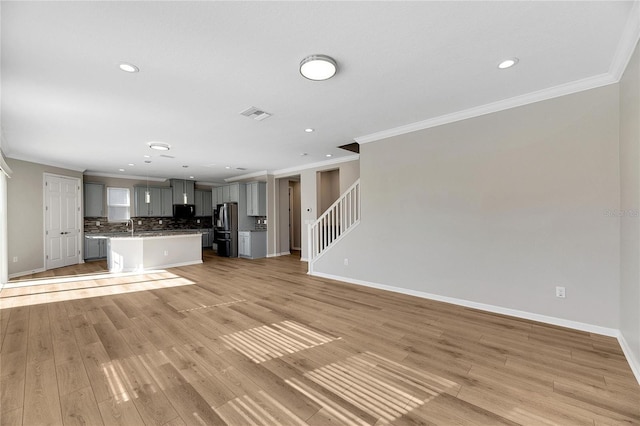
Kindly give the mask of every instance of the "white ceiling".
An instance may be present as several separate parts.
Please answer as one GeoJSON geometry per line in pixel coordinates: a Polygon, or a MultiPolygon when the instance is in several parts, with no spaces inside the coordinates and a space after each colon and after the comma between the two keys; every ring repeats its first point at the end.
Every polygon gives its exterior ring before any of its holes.
{"type": "Polygon", "coordinates": [[[637,6],[630,1],[556,2],[336,2],[1,2],[2,151],[9,157],[82,170],[127,176],[184,177],[183,164],[198,181],[218,182],[239,175],[290,168],[352,154],[335,147],[376,134],[393,134],[395,128],[407,129],[473,111],[482,111],[483,106],[519,104],[512,99],[533,100],[554,90],[615,82],[615,69],[628,60],[629,38],[637,37],[637,6]],[[335,57],[340,68],[335,78],[320,83],[300,77],[297,65],[306,55],[321,53],[335,57]],[[253,105],[274,115],[266,120],[257,122],[238,113],[253,105]],[[170,160],[147,148],[149,140],[171,143],[170,160]],[[518,56],[520,64],[506,71],[496,68],[502,58],[518,56]],[[117,68],[122,60],[137,65],[141,72],[129,75],[117,68]],[[145,154],[153,156],[151,164],[143,164],[145,154]],[[314,133],[303,132],[308,127],[316,129],[314,133]]]}

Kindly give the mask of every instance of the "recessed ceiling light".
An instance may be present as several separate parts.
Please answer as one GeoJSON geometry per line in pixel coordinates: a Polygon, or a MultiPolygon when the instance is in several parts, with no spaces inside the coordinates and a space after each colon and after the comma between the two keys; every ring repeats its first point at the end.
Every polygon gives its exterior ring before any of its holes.
{"type": "Polygon", "coordinates": [[[308,133],[310,133],[314,132],[314,129],[312,128],[306,128],[304,131],[308,133]]]}
{"type": "Polygon", "coordinates": [[[128,63],[120,63],[119,66],[119,68],[123,71],[130,73],[135,73],[139,72],[139,68],[136,66],[132,64],[128,63]]]}
{"type": "Polygon", "coordinates": [[[332,157],[332,154],[327,154],[324,156],[328,157],[332,157]]]}
{"type": "Polygon", "coordinates": [[[515,57],[503,61],[498,64],[498,68],[501,69],[506,69],[512,67],[518,63],[519,61],[519,59],[515,57]]]}
{"type": "Polygon", "coordinates": [[[128,166],[135,166],[135,164],[133,163],[129,163],[128,166]]]}
{"type": "Polygon", "coordinates": [[[194,176],[189,176],[190,179],[194,179],[194,176]]]}
{"type": "Polygon", "coordinates": [[[171,146],[169,144],[161,142],[150,142],[149,141],[148,146],[152,149],[163,151],[167,151],[170,150],[171,146]]]}
{"type": "Polygon", "coordinates": [[[126,170],[122,168],[119,169],[120,172],[124,172],[126,170]]]}
{"type": "Polygon", "coordinates": [[[300,66],[299,68],[301,75],[310,80],[319,81],[326,80],[334,76],[337,70],[337,64],[334,59],[326,55],[311,55],[306,57],[300,62],[300,66]]]}
{"type": "Polygon", "coordinates": [[[149,155],[145,155],[142,157],[147,158],[151,158],[151,156],[149,155]]]}
{"type": "Polygon", "coordinates": [[[226,166],[225,169],[230,169],[231,167],[230,166],[226,166]]]}

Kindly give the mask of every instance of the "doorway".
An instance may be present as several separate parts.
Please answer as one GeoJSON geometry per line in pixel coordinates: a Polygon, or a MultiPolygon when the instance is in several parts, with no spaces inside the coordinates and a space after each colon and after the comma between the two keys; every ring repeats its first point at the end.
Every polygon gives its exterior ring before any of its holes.
{"type": "Polygon", "coordinates": [[[80,222],[81,218],[80,203],[80,179],[44,173],[44,201],[45,209],[44,213],[45,231],[45,266],[46,270],[72,265],[80,263],[81,256],[80,251],[80,222]]]}

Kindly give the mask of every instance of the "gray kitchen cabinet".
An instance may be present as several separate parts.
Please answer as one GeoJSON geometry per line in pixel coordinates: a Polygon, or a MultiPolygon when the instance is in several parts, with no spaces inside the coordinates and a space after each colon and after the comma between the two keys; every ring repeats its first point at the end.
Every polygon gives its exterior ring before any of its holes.
{"type": "Polygon", "coordinates": [[[173,193],[173,204],[190,204],[195,204],[195,182],[190,180],[175,179],[171,179],[170,181],[173,193]],[[185,203],[183,194],[186,192],[187,196],[187,202],[185,203]]]}
{"type": "Polygon", "coordinates": [[[229,202],[230,200],[230,186],[228,185],[226,185],[222,187],[222,194],[223,202],[229,202]]]}
{"type": "Polygon", "coordinates": [[[235,183],[230,185],[229,186],[229,202],[239,202],[239,188],[240,184],[239,183],[235,183]]]}
{"type": "Polygon", "coordinates": [[[218,188],[212,188],[211,192],[212,194],[212,207],[215,208],[216,208],[217,204],[221,203],[218,200],[218,188]]]}
{"type": "Polygon", "coordinates": [[[238,257],[250,257],[251,253],[251,238],[250,236],[251,232],[239,231],[238,234],[238,257]]]}
{"type": "Polygon", "coordinates": [[[215,189],[217,193],[217,203],[220,204],[227,202],[239,202],[240,194],[240,183],[234,183],[232,184],[226,185],[215,189]]]}
{"type": "Polygon", "coordinates": [[[104,202],[104,185],[97,183],[84,183],[84,217],[105,217],[104,202]]]}
{"type": "Polygon", "coordinates": [[[253,259],[266,257],[267,246],[266,241],[266,231],[238,231],[238,255],[241,257],[253,259]]]}
{"type": "Polygon", "coordinates": [[[211,233],[207,230],[202,229],[204,230],[201,230],[202,234],[202,248],[211,248],[212,244],[211,233]]]}
{"type": "Polygon", "coordinates": [[[146,203],[145,194],[147,190],[147,186],[136,186],[134,189],[134,197],[135,213],[136,217],[172,217],[173,213],[173,193],[171,188],[163,187],[148,187],[150,194],[150,203],[146,203]]]}
{"type": "Polygon", "coordinates": [[[164,187],[160,189],[161,195],[161,212],[160,217],[173,217],[173,193],[172,188],[168,187],[164,187]]]}
{"type": "Polygon", "coordinates": [[[224,203],[223,186],[222,186],[214,189],[215,193],[216,204],[222,204],[224,203]]]}
{"type": "Polygon", "coordinates": [[[107,238],[103,238],[85,237],[84,242],[84,259],[88,260],[106,258],[107,256],[107,238]]]}
{"type": "Polygon", "coordinates": [[[212,216],[212,194],[210,190],[195,190],[195,217],[212,216]]]}
{"type": "Polygon", "coordinates": [[[266,205],[266,182],[251,182],[246,184],[247,215],[248,216],[267,216],[266,205]]]}

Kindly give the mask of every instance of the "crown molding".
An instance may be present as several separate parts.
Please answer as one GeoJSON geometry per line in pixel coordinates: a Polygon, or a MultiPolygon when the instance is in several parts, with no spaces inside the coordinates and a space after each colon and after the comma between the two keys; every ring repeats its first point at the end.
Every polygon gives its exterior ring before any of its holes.
{"type": "Polygon", "coordinates": [[[82,168],[77,168],[66,165],[59,163],[44,160],[36,159],[29,157],[18,155],[12,155],[6,154],[6,158],[11,159],[28,162],[41,165],[53,167],[78,172],[84,173],[86,169],[82,168]]]}
{"type": "Polygon", "coordinates": [[[0,150],[0,171],[1,171],[9,178],[11,177],[12,171],[5,161],[5,158],[3,154],[1,148],[0,150]]]}
{"type": "Polygon", "coordinates": [[[304,165],[296,166],[289,168],[274,170],[271,174],[275,176],[276,178],[281,177],[297,172],[310,169],[326,167],[329,166],[342,163],[359,160],[360,156],[359,154],[353,154],[355,155],[350,155],[320,162],[312,163],[304,165]]]}
{"type": "Polygon", "coordinates": [[[88,176],[105,177],[121,179],[140,180],[146,180],[156,182],[164,182],[168,179],[162,178],[148,177],[144,176],[126,175],[107,173],[90,171],[86,171],[83,175],[88,176]]]}
{"type": "Polygon", "coordinates": [[[511,98],[487,104],[409,124],[354,138],[356,142],[363,144],[459,121],[534,103],[612,84],[619,82],[640,38],[640,0],[635,0],[618,45],[608,72],[594,76],[511,98]]]}
{"type": "Polygon", "coordinates": [[[617,81],[608,73],[595,76],[515,97],[444,115],[398,127],[355,138],[354,140],[360,144],[364,144],[417,131],[472,118],[513,108],[546,100],[615,83],[617,81]]]}
{"type": "Polygon", "coordinates": [[[620,42],[615,52],[609,72],[612,75],[616,82],[620,80],[624,72],[640,38],[640,1],[636,0],[633,3],[630,15],[624,27],[620,42]]]}

